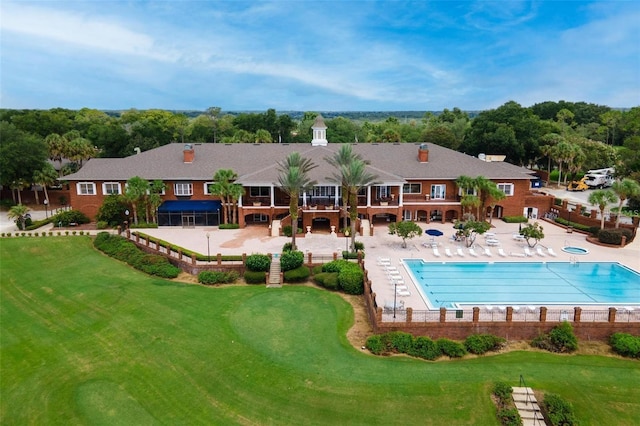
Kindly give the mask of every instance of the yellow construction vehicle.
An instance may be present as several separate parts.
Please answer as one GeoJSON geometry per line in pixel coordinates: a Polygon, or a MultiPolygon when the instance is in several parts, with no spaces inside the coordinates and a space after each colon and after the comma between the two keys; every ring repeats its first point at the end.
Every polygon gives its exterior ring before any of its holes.
{"type": "Polygon", "coordinates": [[[568,184],[567,189],[569,191],[584,191],[588,189],[589,189],[589,187],[585,182],[587,178],[583,177],[581,180],[577,181],[572,181],[568,184]]]}

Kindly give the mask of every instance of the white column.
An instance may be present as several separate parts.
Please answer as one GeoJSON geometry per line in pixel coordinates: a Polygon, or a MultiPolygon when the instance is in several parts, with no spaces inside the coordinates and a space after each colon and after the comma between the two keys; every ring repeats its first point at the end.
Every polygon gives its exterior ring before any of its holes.
{"type": "Polygon", "coordinates": [[[242,207],[242,194],[238,199],[238,207],[242,207]]]}
{"type": "Polygon", "coordinates": [[[334,205],[334,206],[338,206],[340,205],[339,198],[339,193],[340,187],[339,185],[335,185],[334,205]]]}
{"type": "Polygon", "coordinates": [[[399,187],[399,196],[398,203],[399,201],[399,206],[402,206],[403,204],[403,193],[402,189],[403,187],[401,184],[399,187]]]}
{"type": "Polygon", "coordinates": [[[274,185],[270,185],[270,206],[273,207],[275,206],[275,196],[274,191],[275,193],[275,187],[274,185]]]}
{"type": "Polygon", "coordinates": [[[371,205],[371,186],[368,186],[367,189],[367,207],[370,207],[371,205]]]}
{"type": "Polygon", "coordinates": [[[303,193],[303,207],[306,207],[307,205],[307,194],[305,190],[303,193]]]}

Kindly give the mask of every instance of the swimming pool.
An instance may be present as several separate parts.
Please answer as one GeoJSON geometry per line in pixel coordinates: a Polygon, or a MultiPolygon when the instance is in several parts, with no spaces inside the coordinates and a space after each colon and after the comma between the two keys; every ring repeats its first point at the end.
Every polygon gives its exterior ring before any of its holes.
{"type": "Polygon", "coordinates": [[[495,263],[477,262],[461,263],[429,262],[419,259],[404,259],[403,261],[429,308],[457,308],[463,306],[502,305],[506,306],[523,305],[531,306],[568,305],[572,306],[593,305],[640,305],[640,274],[618,263],[612,262],[499,262],[495,263]]]}

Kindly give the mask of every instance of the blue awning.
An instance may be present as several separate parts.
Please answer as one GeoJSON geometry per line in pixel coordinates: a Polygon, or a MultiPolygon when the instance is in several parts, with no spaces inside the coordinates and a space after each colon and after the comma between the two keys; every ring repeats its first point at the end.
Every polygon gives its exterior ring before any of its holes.
{"type": "Polygon", "coordinates": [[[219,211],[221,207],[221,201],[201,200],[172,200],[170,201],[166,201],[160,206],[158,210],[160,213],[175,212],[215,212],[219,211]]]}

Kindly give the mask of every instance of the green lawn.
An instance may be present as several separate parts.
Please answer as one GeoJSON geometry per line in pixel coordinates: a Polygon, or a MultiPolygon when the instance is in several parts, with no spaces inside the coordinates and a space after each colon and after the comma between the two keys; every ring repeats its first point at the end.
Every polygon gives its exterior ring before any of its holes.
{"type": "Polygon", "coordinates": [[[0,424],[323,424],[466,424],[497,425],[489,395],[493,381],[502,380],[517,385],[520,373],[536,389],[557,393],[573,403],[581,424],[637,424],[640,414],[640,364],[636,361],[593,356],[557,356],[549,354],[520,352],[474,359],[433,363],[403,357],[383,358],[371,356],[349,345],[345,335],[353,320],[352,308],[342,298],[329,292],[301,286],[267,290],[264,286],[215,288],[179,284],[145,276],[93,250],[89,237],[14,238],[0,240],[1,295],[0,300],[0,424]]]}

